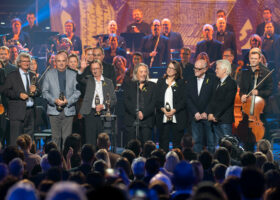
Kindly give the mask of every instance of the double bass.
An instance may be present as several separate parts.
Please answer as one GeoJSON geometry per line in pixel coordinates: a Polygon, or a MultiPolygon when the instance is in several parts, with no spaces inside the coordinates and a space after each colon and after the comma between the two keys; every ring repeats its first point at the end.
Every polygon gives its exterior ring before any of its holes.
{"type": "Polygon", "coordinates": [[[265,128],[262,121],[261,120],[260,116],[263,112],[265,105],[265,101],[262,97],[254,95],[253,92],[256,89],[271,75],[274,70],[270,71],[257,85],[257,80],[259,76],[260,70],[258,66],[255,71],[254,78],[254,86],[252,90],[246,95],[247,97],[247,101],[243,103],[242,104],[242,119],[239,124],[237,128],[237,133],[241,140],[246,141],[257,142],[262,139],[265,133],[265,128]],[[253,136],[254,138],[251,137],[253,136]]]}

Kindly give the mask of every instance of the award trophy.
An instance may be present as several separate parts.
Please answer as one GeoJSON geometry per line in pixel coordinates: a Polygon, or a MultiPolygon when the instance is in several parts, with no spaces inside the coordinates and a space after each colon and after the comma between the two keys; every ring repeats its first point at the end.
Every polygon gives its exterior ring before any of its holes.
{"type": "MultiPolygon", "coordinates": [[[[59,100],[64,101],[65,96],[63,92],[60,92],[59,96],[59,100]]],[[[61,110],[62,112],[64,108],[62,107],[64,106],[57,105],[57,111],[61,112],[61,110]]]]}
{"type": "MultiPolygon", "coordinates": [[[[100,99],[98,94],[96,94],[95,99],[95,106],[101,105],[100,104],[100,99]]],[[[97,111],[95,115],[100,115],[100,111],[97,111]]]]}
{"type": "MultiPolygon", "coordinates": [[[[36,86],[36,83],[37,79],[36,75],[34,75],[31,80],[30,83],[31,85],[36,86]]],[[[29,96],[32,97],[36,96],[35,95],[35,92],[29,92],[29,96]]]]}
{"type": "MultiPolygon", "coordinates": [[[[167,102],[165,106],[166,111],[169,112],[171,111],[171,107],[169,103],[167,102]]],[[[167,117],[167,122],[168,122],[172,121],[172,117],[167,117]]]]}
{"type": "Polygon", "coordinates": [[[106,116],[109,117],[111,116],[110,109],[110,104],[111,104],[109,92],[108,94],[107,92],[105,104],[106,106],[106,116]]]}

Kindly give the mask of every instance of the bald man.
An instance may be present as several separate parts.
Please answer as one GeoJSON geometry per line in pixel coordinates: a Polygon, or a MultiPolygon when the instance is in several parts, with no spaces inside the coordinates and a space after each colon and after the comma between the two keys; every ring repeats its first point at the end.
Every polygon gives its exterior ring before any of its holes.
{"type": "Polygon", "coordinates": [[[182,38],[180,33],[175,32],[171,31],[171,22],[168,18],[164,18],[161,23],[162,23],[162,35],[163,35],[169,38],[170,46],[171,49],[180,49],[184,46],[182,38]]]}
{"type": "Polygon", "coordinates": [[[211,63],[214,61],[221,59],[222,55],[222,43],[214,39],[213,40],[213,35],[214,29],[213,31],[213,26],[209,24],[205,24],[203,27],[203,32],[204,40],[201,41],[197,43],[196,47],[195,58],[197,57],[199,53],[204,52],[206,52],[208,55],[211,63]]]}
{"type": "Polygon", "coordinates": [[[237,58],[237,54],[236,41],[234,32],[228,31],[226,28],[227,24],[225,19],[223,18],[218,18],[216,23],[217,31],[214,32],[213,37],[215,39],[221,42],[223,50],[230,49],[232,49],[234,53],[234,58],[237,58]]]}

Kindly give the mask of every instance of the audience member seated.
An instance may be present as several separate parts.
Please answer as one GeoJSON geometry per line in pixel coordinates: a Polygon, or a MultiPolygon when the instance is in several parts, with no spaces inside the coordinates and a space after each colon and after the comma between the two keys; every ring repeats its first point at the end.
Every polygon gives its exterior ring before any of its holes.
{"type": "Polygon", "coordinates": [[[257,151],[259,151],[266,155],[267,159],[269,162],[273,162],[273,154],[271,149],[271,145],[269,141],[265,139],[261,139],[263,140],[258,141],[257,146],[257,151]]]}
{"type": "Polygon", "coordinates": [[[127,159],[130,163],[131,165],[133,161],[136,157],[135,154],[132,150],[126,149],[121,153],[121,157],[127,158],[127,159]]]}
{"type": "Polygon", "coordinates": [[[145,142],[143,146],[143,157],[145,158],[149,158],[151,156],[151,152],[155,150],[156,149],[156,145],[153,141],[149,140],[145,142]]]}
{"type": "Polygon", "coordinates": [[[28,182],[21,182],[23,181],[16,183],[15,185],[10,188],[7,194],[6,199],[9,200],[17,199],[26,200],[38,200],[38,194],[34,185],[28,182]]]}
{"type": "MultiPolygon", "coordinates": [[[[166,160],[164,164],[164,168],[168,173],[169,174],[167,175],[172,175],[174,170],[176,166],[180,161],[176,153],[172,151],[171,151],[167,153],[166,156],[166,160]]],[[[172,176],[169,176],[170,177],[172,176]]]]}
{"type": "Polygon", "coordinates": [[[198,157],[198,159],[201,163],[203,167],[204,173],[204,175],[203,180],[208,181],[214,181],[213,174],[211,169],[213,158],[210,152],[206,151],[202,151],[198,157]]]}
{"type": "Polygon", "coordinates": [[[204,174],[203,167],[200,161],[195,160],[191,160],[193,161],[190,161],[191,166],[192,164],[195,179],[194,182],[194,186],[195,186],[202,181],[203,181],[204,174]]]}
{"type": "Polygon", "coordinates": [[[23,161],[19,158],[14,158],[14,159],[10,161],[9,166],[9,171],[10,175],[11,175],[19,179],[22,179],[24,174],[24,166],[23,161]]]}
{"type": "Polygon", "coordinates": [[[225,174],[227,169],[227,166],[223,164],[219,163],[220,164],[216,164],[212,169],[215,182],[219,184],[222,184],[225,178],[225,174]]]}
{"type": "Polygon", "coordinates": [[[219,163],[226,165],[227,167],[230,166],[230,156],[228,150],[224,147],[218,147],[220,148],[216,150],[214,155],[214,159],[217,159],[219,163]]]}
{"type": "Polygon", "coordinates": [[[141,142],[139,140],[135,139],[130,141],[129,141],[127,145],[127,149],[129,149],[133,151],[136,157],[139,157],[142,152],[141,142]]]}
{"type": "Polygon", "coordinates": [[[153,176],[157,174],[159,171],[160,167],[160,163],[157,157],[151,156],[153,157],[151,157],[147,159],[145,164],[146,176],[144,177],[144,181],[146,184],[150,184],[149,183],[153,176]]]}
{"type": "Polygon", "coordinates": [[[100,149],[96,152],[95,156],[97,161],[98,160],[103,160],[106,164],[108,168],[111,168],[111,164],[108,152],[107,153],[106,149],[100,149]]]}
{"type": "Polygon", "coordinates": [[[143,157],[139,157],[134,159],[131,166],[134,177],[134,181],[137,180],[143,180],[145,176],[145,167],[146,159],[143,157]]]}
{"type": "Polygon", "coordinates": [[[241,156],[241,163],[242,167],[256,167],[256,159],[255,155],[251,152],[244,152],[241,156]]]}

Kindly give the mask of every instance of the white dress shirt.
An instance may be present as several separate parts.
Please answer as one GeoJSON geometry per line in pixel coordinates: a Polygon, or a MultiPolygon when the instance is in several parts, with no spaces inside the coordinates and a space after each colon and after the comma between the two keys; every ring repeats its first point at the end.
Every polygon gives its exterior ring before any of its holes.
{"type": "MultiPolygon", "coordinates": [[[[175,86],[175,83],[177,82],[173,81],[170,87],[169,85],[168,88],[166,90],[164,100],[164,104],[165,106],[167,102],[168,102],[172,111],[173,107],[173,92],[172,87],[174,84],[175,86]]],[[[165,114],[164,113],[163,119],[163,123],[166,123],[167,122],[167,118],[165,114]]],[[[177,123],[175,115],[175,113],[172,118],[172,122],[175,123],[177,123]]],[[[166,79],[166,82],[168,85],[167,81],[166,79]]]]}
{"type": "MultiPolygon", "coordinates": [[[[23,84],[24,84],[25,91],[27,92],[29,89],[27,89],[27,84],[25,72],[20,68],[19,69],[19,70],[23,84]]],[[[33,107],[34,103],[33,99],[29,97],[26,102],[26,106],[29,107],[33,107]]],[[[30,81],[29,72],[27,72],[28,74],[27,79],[28,77],[29,87],[30,85],[30,81]]]]}
{"type": "Polygon", "coordinates": [[[198,95],[199,97],[200,93],[202,86],[205,76],[205,74],[200,78],[197,77],[197,85],[198,95]]]}
{"type": "Polygon", "coordinates": [[[95,88],[94,97],[92,103],[92,108],[95,108],[96,107],[95,102],[96,95],[98,94],[100,100],[100,104],[103,104],[104,99],[103,92],[102,84],[103,82],[101,81],[104,81],[104,77],[102,75],[100,81],[97,81],[94,77],[95,81],[95,88]]]}

